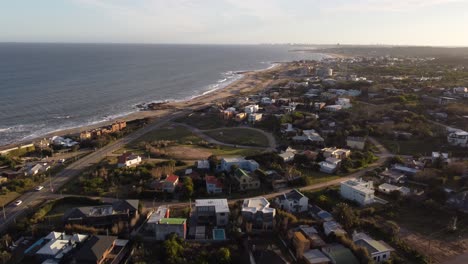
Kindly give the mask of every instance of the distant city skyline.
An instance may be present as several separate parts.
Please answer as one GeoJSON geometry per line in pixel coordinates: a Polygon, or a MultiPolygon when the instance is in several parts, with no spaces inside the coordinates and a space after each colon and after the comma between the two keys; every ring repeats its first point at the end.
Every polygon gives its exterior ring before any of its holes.
{"type": "Polygon", "coordinates": [[[466,33],[468,0],[332,0],[326,1],[308,0],[145,0],[17,0],[0,3],[0,42],[68,42],[91,43],[158,43],[191,44],[246,44],[275,43],[340,44],[455,46],[468,46],[468,37],[466,33]]]}

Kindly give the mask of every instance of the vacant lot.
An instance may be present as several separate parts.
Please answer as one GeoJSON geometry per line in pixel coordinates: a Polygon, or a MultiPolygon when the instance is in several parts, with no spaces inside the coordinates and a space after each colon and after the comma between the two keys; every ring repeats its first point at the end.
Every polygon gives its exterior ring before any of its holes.
{"type": "Polygon", "coordinates": [[[461,157],[466,154],[466,150],[448,145],[445,138],[436,138],[425,140],[420,140],[416,139],[410,140],[393,140],[385,138],[378,138],[377,140],[389,150],[393,153],[403,155],[415,155],[420,154],[424,156],[430,156],[433,151],[439,151],[448,152],[455,156],[461,157]]]}
{"type": "Polygon", "coordinates": [[[210,113],[193,113],[189,115],[188,116],[177,119],[176,122],[183,123],[184,123],[202,130],[214,129],[222,127],[226,125],[224,120],[221,119],[218,114],[210,113]]]}
{"type": "Polygon", "coordinates": [[[268,138],[263,134],[257,131],[249,129],[241,128],[226,128],[224,129],[218,129],[211,131],[204,132],[209,136],[221,142],[231,144],[250,146],[267,147],[269,146],[268,138]]]}
{"type": "Polygon", "coordinates": [[[144,135],[132,143],[133,145],[137,145],[142,142],[151,142],[163,140],[175,141],[181,144],[191,143],[194,144],[198,143],[202,140],[200,138],[187,129],[181,126],[177,125],[170,125],[150,132],[144,135]]]}

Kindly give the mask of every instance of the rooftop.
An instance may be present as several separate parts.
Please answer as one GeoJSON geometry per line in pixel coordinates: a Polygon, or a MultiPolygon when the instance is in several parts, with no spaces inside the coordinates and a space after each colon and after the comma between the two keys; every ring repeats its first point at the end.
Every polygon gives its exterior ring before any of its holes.
{"type": "Polygon", "coordinates": [[[321,252],[320,250],[316,249],[312,249],[305,252],[304,252],[303,256],[306,260],[307,258],[307,262],[313,264],[318,264],[330,262],[330,259],[321,252]]]}
{"type": "Polygon", "coordinates": [[[159,224],[163,224],[176,225],[181,225],[186,223],[186,219],[184,218],[164,218],[160,220],[159,224]]]}
{"type": "Polygon", "coordinates": [[[199,199],[195,200],[195,207],[208,207],[210,206],[215,207],[215,211],[218,213],[227,212],[229,212],[229,209],[227,199],[199,199]]]}
{"type": "Polygon", "coordinates": [[[257,198],[245,199],[243,203],[242,211],[254,213],[258,212],[269,213],[275,213],[275,209],[273,208],[269,208],[270,203],[269,203],[267,199],[263,197],[259,197],[257,198]]]}

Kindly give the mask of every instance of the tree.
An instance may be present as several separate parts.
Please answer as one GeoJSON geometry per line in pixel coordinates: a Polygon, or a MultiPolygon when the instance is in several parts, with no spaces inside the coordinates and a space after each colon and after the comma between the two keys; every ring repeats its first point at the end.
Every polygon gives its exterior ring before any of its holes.
{"type": "Polygon", "coordinates": [[[210,166],[210,170],[213,171],[215,170],[218,164],[219,160],[219,159],[216,155],[212,155],[208,157],[208,161],[210,166]]]}
{"type": "Polygon", "coordinates": [[[194,192],[194,185],[192,179],[189,177],[185,177],[183,181],[183,189],[186,196],[186,197],[191,198],[194,192]]]}
{"type": "Polygon", "coordinates": [[[353,210],[348,204],[344,203],[340,203],[336,205],[336,206],[333,210],[333,212],[336,217],[344,226],[348,230],[352,228],[357,224],[359,220],[358,220],[357,216],[353,210]]]}
{"type": "Polygon", "coordinates": [[[231,263],[231,253],[229,249],[224,247],[223,247],[218,250],[216,256],[217,254],[217,263],[226,264],[231,263]]]}
{"type": "Polygon", "coordinates": [[[182,263],[183,261],[182,254],[184,250],[184,247],[182,241],[174,234],[170,234],[167,239],[163,244],[163,245],[165,252],[167,263],[174,264],[182,263]]]}

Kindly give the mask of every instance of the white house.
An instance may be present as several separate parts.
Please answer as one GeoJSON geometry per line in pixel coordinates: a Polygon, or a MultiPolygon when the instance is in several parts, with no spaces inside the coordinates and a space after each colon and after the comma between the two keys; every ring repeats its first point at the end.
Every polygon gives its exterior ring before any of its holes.
{"type": "Polygon", "coordinates": [[[41,163],[43,164],[38,163],[32,167],[27,171],[27,175],[32,176],[33,176],[39,173],[44,172],[45,172],[50,169],[50,166],[46,163],[41,163]]]}
{"type": "Polygon", "coordinates": [[[125,153],[118,157],[118,168],[134,166],[140,164],[142,160],[140,156],[129,153],[125,153]]]}
{"type": "Polygon", "coordinates": [[[213,224],[217,226],[224,226],[228,224],[229,220],[229,213],[230,213],[228,204],[227,199],[196,199],[195,202],[195,213],[197,220],[197,224],[213,224]]]}
{"type": "Polygon", "coordinates": [[[324,148],[320,151],[322,151],[325,158],[331,157],[339,159],[344,159],[350,156],[351,155],[351,151],[347,149],[343,149],[334,147],[330,148],[324,148]]]}
{"type": "Polygon", "coordinates": [[[328,105],[324,107],[325,110],[331,112],[336,112],[341,110],[342,109],[344,108],[340,105],[328,105]]]}
{"type": "Polygon", "coordinates": [[[326,173],[331,174],[335,173],[338,168],[337,164],[329,163],[327,161],[323,161],[319,163],[320,169],[320,171],[326,173]]]}
{"type": "Polygon", "coordinates": [[[284,161],[282,162],[289,162],[294,160],[294,157],[296,153],[296,150],[289,148],[285,151],[277,155],[284,161]]]}
{"type": "Polygon", "coordinates": [[[277,211],[273,208],[269,208],[270,204],[266,198],[262,197],[255,198],[245,199],[243,203],[241,213],[244,220],[248,222],[252,222],[252,224],[258,227],[265,228],[269,228],[273,226],[273,221],[277,211]]]}
{"type": "Polygon", "coordinates": [[[275,199],[275,203],[279,205],[281,209],[281,210],[285,210],[291,212],[304,212],[308,210],[308,203],[309,199],[300,192],[295,189],[279,196],[275,199]]]}
{"type": "Polygon", "coordinates": [[[197,169],[206,170],[210,169],[210,164],[208,160],[198,160],[197,163],[197,169]]]}
{"type": "Polygon", "coordinates": [[[468,147],[468,132],[464,131],[457,131],[450,133],[447,138],[449,144],[455,146],[468,147]]]}
{"type": "Polygon", "coordinates": [[[75,145],[80,144],[78,142],[74,141],[73,140],[69,138],[64,138],[59,136],[55,136],[51,138],[52,145],[53,144],[57,146],[70,147],[71,147],[75,145]]]}
{"type": "Polygon", "coordinates": [[[328,236],[332,233],[333,233],[337,235],[341,234],[342,235],[346,234],[346,231],[342,228],[340,224],[334,221],[326,221],[328,222],[324,222],[323,225],[324,233],[328,236]]]}
{"type": "Polygon", "coordinates": [[[256,123],[254,122],[260,121],[262,120],[263,114],[259,113],[253,113],[248,115],[248,121],[252,123],[256,123]]]}
{"type": "Polygon", "coordinates": [[[223,171],[229,172],[230,171],[232,166],[235,165],[244,170],[246,170],[252,172],[258,169],[259,168],[259,164],[254,160],[247,160],[244,158],[241,157],[237,158],[222,158],[219,165],[218,170],[223,171]]]}
{"type": "Polygon", "coordinates": [[[361,179],[352,179],[345,181],[341,182],[340,189],[340,193],[343,198],[354,201],[362,205],[367,205],[375,202],[373,183],[371,180],[367,182],[361,179]]]}
{"type": "Polygon", "coordinates": [[[387,244],[383,240],[378,241],[372,238],[364,233],[358,233],[354,232],[352,236],[354,243],[359,246],[366,248],[369,253],[375,262],[384,262],[390,259],[391,253],[394,249],[387,244]]]}
{"type": "Polygon", "coordinates": [[[258,112],[259,108],[259,106],[257,105],[249,105],[244,108],[244,112],[248,114],[252,114],[258,112]]]}
{"type": "Polygon", "coordinates": [[[350,99],[346,98],[338,98],[335,102],[336,105],[340,105],[342,108],[343,109],[347,109],[352,107],[352,105],[350,101],[350,99]]]}

